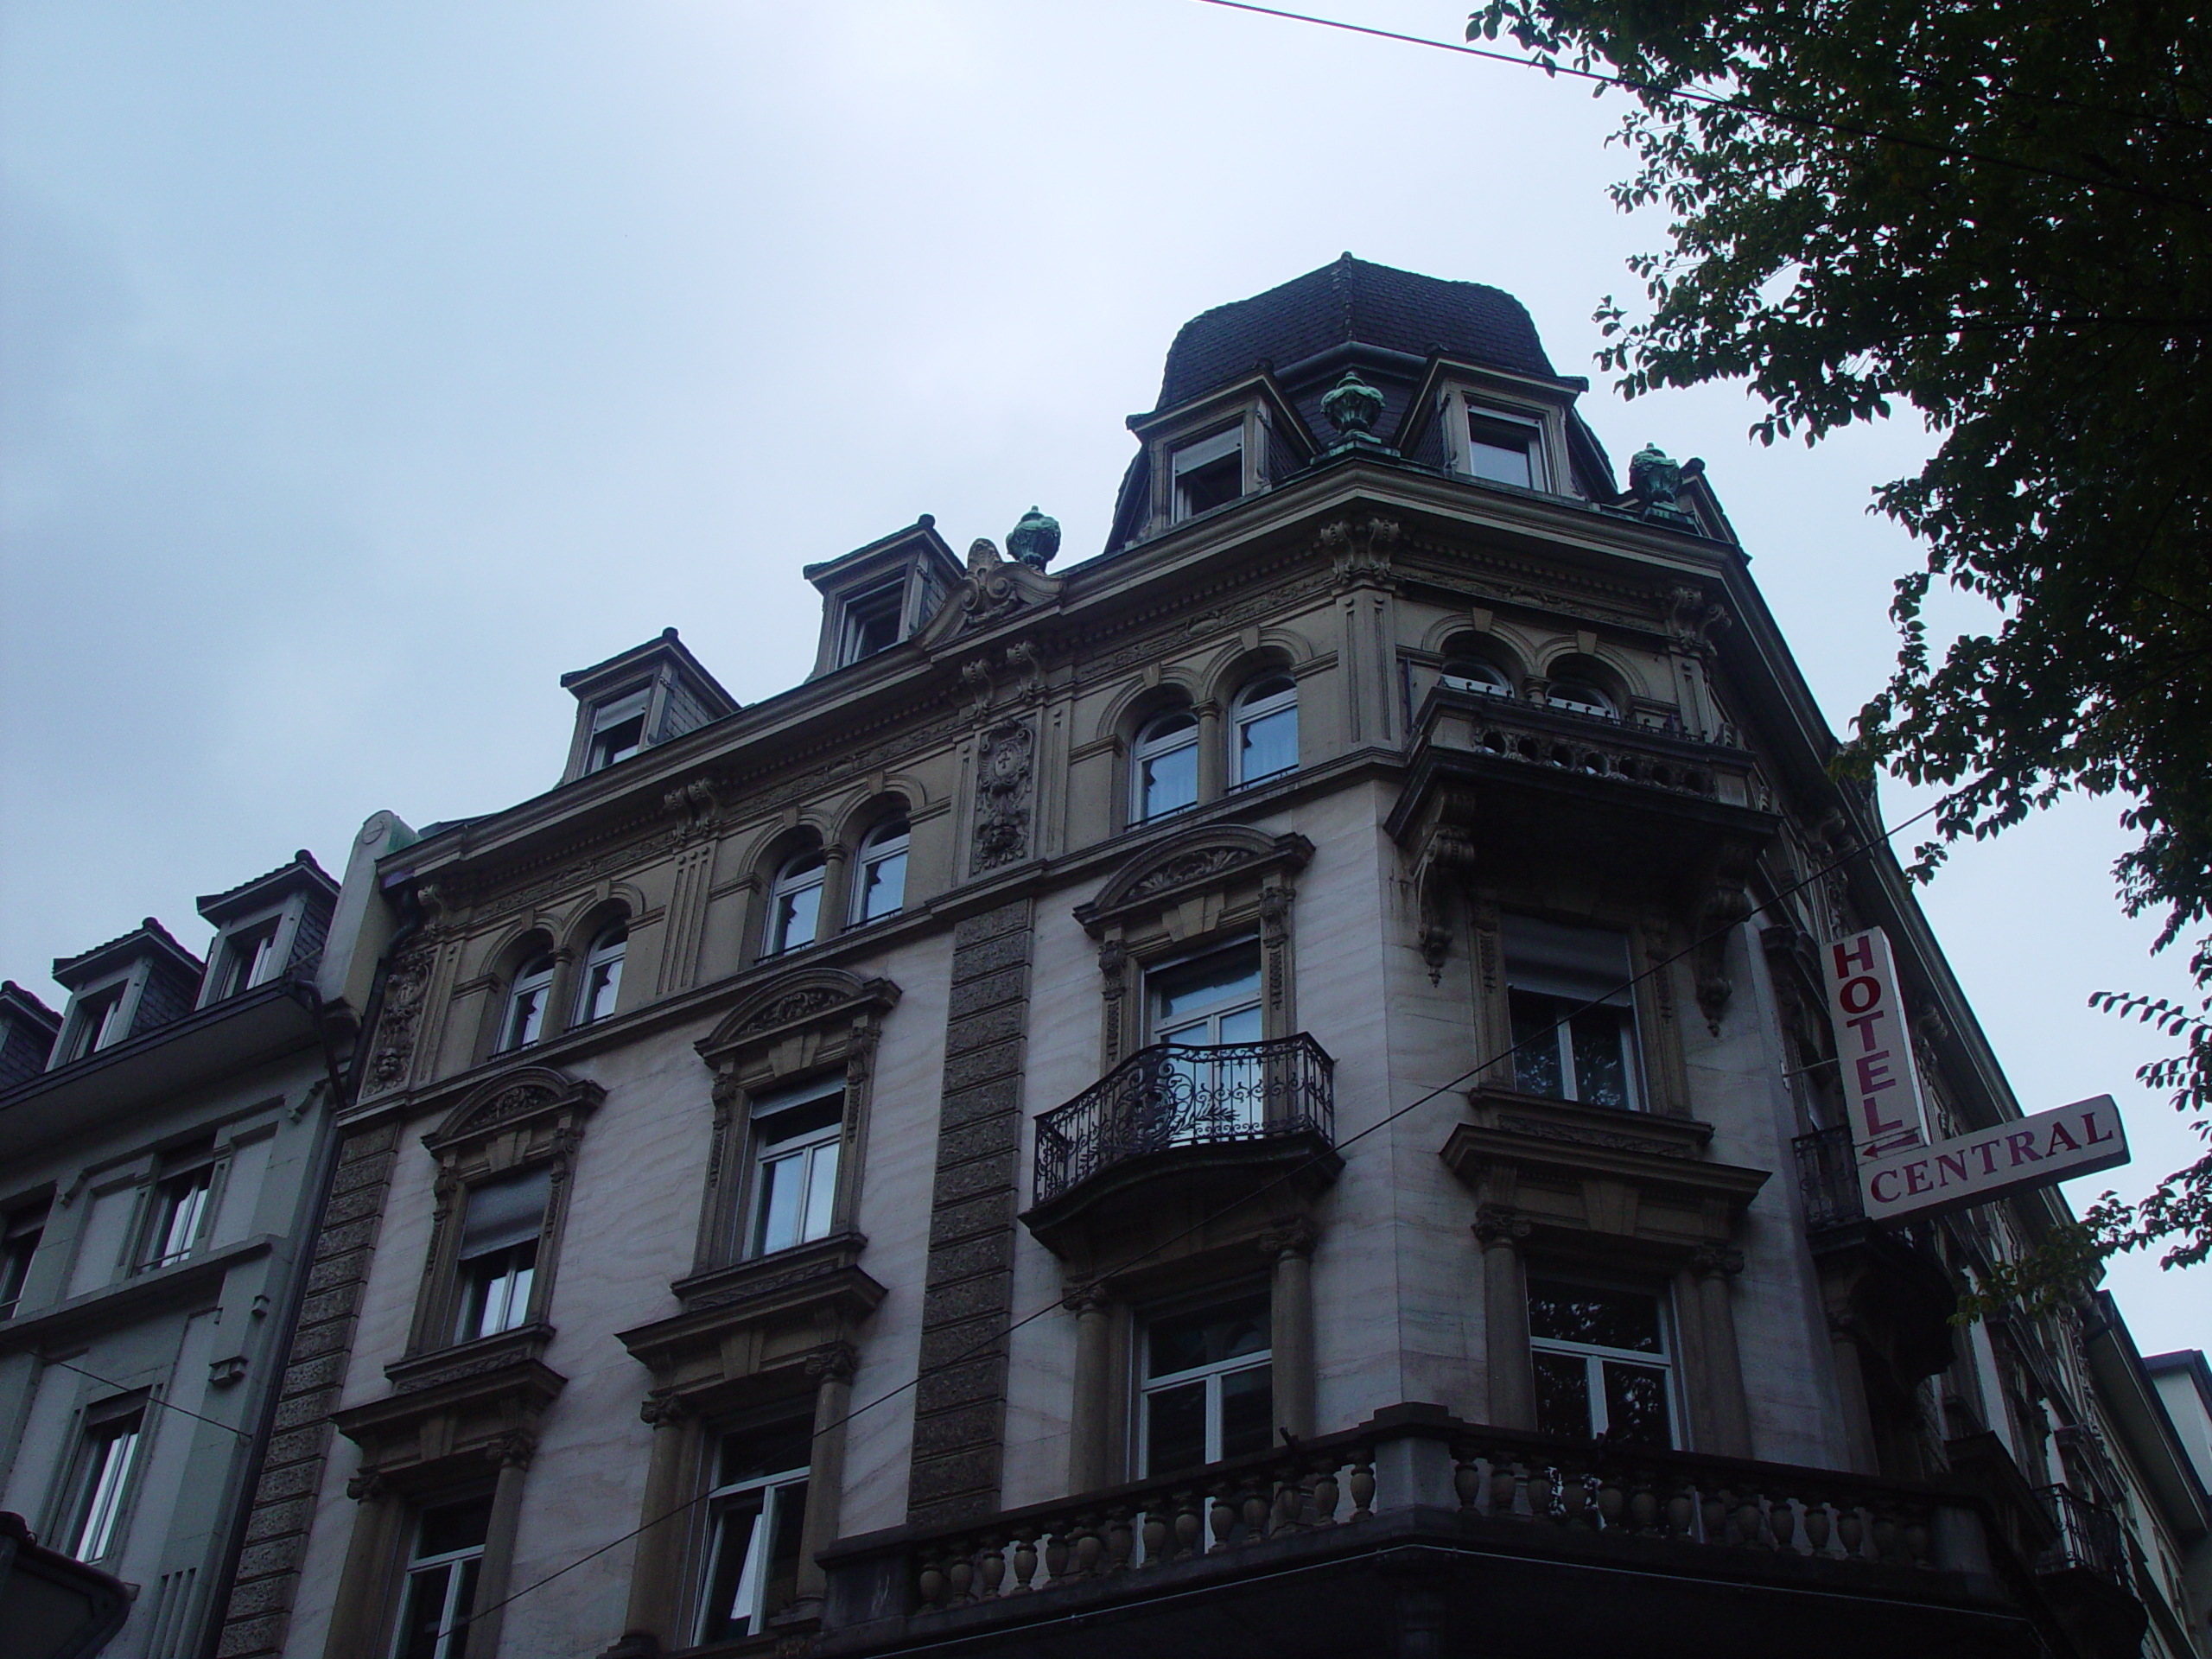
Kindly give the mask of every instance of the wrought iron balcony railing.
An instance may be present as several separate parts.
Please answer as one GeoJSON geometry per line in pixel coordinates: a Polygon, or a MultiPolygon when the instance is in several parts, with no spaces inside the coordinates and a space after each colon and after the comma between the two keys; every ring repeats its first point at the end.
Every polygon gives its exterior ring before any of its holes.
{"type": "Polygon", "coordinates": [[[2054,1485],[2038,1489],[2037,1495],[2056,1527],[2057,1537],[2035,1563],[2039,1573],[2052,1573],[2079,1568],[2089,1570],[2122,1589],[2132,1588],[2127,1546],[2120,1517],[2111,1510],[2084,1499],[2064,1486],[2054,1485]]]}
{"type": "Polygon", "coordinates": [[[1333,1142],[1332,1060],[1310,1036],[1301,1033],[1266,1042],[1203,1046],[1161,1044],[1141,1050],[1081,1095],[1038,1121],[1033,1202],[1047,1204],[1105,1170],[1137,1157],[1174,1147],[1254,1141],[1309,1132],[1333,1142]]]}
{"type": "Polygon", "coordinates": [[[1839,1125],[1796,1137],[1793,1142],[1808,1230],[1816,1231],[1861,1220],[1864,1215],[1854,1149],[1847,1125],[1839,1125]]]}

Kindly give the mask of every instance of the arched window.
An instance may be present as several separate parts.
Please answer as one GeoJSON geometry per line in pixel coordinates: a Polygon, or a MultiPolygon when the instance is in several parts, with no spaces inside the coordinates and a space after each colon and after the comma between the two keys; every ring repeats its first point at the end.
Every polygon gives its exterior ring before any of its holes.
{"type": "Polygon", "coordinates": [[[1249,785],[1295,768],[1299,761],[1295,683],[1287,673],[1266,676],[1243,689],[1234,702],[1230,755],[1232,786],[1249,785]]]}
{"type": "Polygon", "coordinates": [[[1133,821],[1147,822],[1196,804],[1198,721],[1188,710],[1180,710],[1157,717],[1141,728],[1134,749],[1133,821]]]}
{"type": "Polygon", "coordinates": [[[543,1033],[546,1007],[556,963],[550,950],[534,954],[515,975],[509,994],[497,1051],[506,1052],[524,1047],[538,1040],[543,1033]]]}
{"type": "Polygon", "coordinates": [[[893,914],[903,907],[909,840],[909,824],[904,817],[893,817],[877,825],[861,843],[853,895],[853,923],[857,925],[893,914]]]}
{"type": "Polygon", "coordinates": [[[575,1025],[584,1026],[610,1015],[616,1006],[626,946],[626,924],[618,922],[602,930],[596,937],[585,960],[579,986],[575,1025]]]}
{"type": "Polygon", "coordinates": [[[1510,697],[1515,693],[1509,677],[1503,670],[1487,661],[1471,658],[1457,658],[1447,661],[1442,671],[1441,682],[1446,687],[1455,690],[1510,697]]]}
{"type": "Polygon", "coordinates": [[[783,865],[771,888],[766,954],[776,955],[810,944],[817,938],[826,867],[819,850],[800,855],[783,865]]]}
{"type": "Polygon", "coordinates": [[[1606,718],[1618,718],[1619,711],[1611,696],[1586,678],[1570,676],[1550,681],[1547,688],[1545,699],[1548,706],[1575,713],[1606,718]]]}

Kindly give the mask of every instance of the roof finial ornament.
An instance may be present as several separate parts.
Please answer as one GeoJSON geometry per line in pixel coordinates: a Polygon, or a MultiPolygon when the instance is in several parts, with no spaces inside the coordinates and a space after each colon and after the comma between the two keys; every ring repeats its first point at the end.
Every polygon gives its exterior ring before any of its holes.
{"type": "Polygon", "coordinates": [[[971,576],[984,574],[1001,563],[997,546],[988,538],[979,537],[971,543],[967,559],[967,568],[971,576]]]}
{"type": "Polygon", "coordinates": [[[1703,471],[1703,462],[1694,460],[1686,464],[1675,462],[1653,443],[1649,442],[1630,460],[1630,492],[1641,517],[1692,529],[1698,528],[1695,518],[1680,504],[1679,496],[1685,477],[1694,477],[1703,471]]]}
{"type": "Polygon", "coordinates": [[[1034,504],[1006,537],[1007,550],[1022,564],[1042,574],[1058,550],[1061,541],[1061,527],[1056,519],[1042,513],[1034,504]]]}
{"type": "Polygon", "coordinates": [[[1371,429],[1382,412],[1385,400],[1382,392],[1361,378],[1356,371],[1348,370],[1321,400],[1322,412],[1339,434],[1337,442],[1331,448],[1332,451],[1355,447],[1379,448],[1386,448],[1373,435],[1371,429]]]}

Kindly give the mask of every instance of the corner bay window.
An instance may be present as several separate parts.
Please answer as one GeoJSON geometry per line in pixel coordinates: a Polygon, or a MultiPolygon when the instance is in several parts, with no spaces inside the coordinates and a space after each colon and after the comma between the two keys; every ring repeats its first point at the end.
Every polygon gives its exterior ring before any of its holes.
{"type": "Polygon", "coordinates": [[[1514,1084],[1521,1092],[1616,1109],[1636,1109],[1642,1105],[1626,935],[1607,930],[1566,925],[1525,917],[1507,917],[1504,920],[1506,972],[1514,1049],[1514,1084]]]}
{"type": "Polygon", "coordinates": [[[543,952],[525,962],[511,986],[498,1047],[502,1052],[524,1047],[538,1040],[543,1032],[545,1011],[556,963],[551,952],[543,952]]]}
{"type": "Polygon", "coordinates": [[[105,1557],[117,1543],[123,1506],[142,1437],[144,1415],[143,1398],[133,1396],[94,1406],[87,1412],[62,1541],[65,1551],[79,1561],[92,1562],[105,1557]]]}
{"type": "Polygon", "coordinates": [[[723,1435],[716,1452],[714,1485],[708,1495],[709,1547],[696,1639],[702,1643],[761,1634],[768,1619],[794,1599],[808,1486],[811,1427],[808,1419],[723,1435]]]}
{"type": "Polygon", "coordinates": [[[613,1014],[619,994],[626,944],[626,927],[619,923],[601,931],[585,958],[578,990],[575,1024],[582,1027],[613,1014]]]}
{"type": "Polygon", "coordinates": [[[1179,522],[1240,499],[1244,492],[1243,435],[1241,425],[1178,448],[1172,454],[1173,519],[1179,522]]]}
{"type": "Polygon", "coordinates": [[[754,1178],[747,1254],[759,1256],[828,1236],[832,1225],[844,1104],[842,1076],[831,1076],[757,1097],[752,1109],[754,1155],[754,1178]]]}
{"type": "Polygon", "coordinates": [[[826,867],[823,855],[817,850],[791,859],[781,868],[771,887],[766,954],[775,956],[814,942],[817,935],[826,867]]]}
{"type": "Polygon", "coordinates": [[[1299,758],[1295,683],[1288,674],[1268,676],[1244,689],[1236,699],[1232,721],[1231,785],[1249,785],[1296,768],[1299,758]]]}
{"type": "Polygon", "coordinates": [[[1198,721],[1187,710],[1160,715],[1140,729],[1133,753],[1135,772],[1132,821],[1145,823],[1196,804],[1198,788],[1198,721]]]}
{"type": "Polygon", "coordinates": [[[1262,1288],[1229,1300],[1154,1316],[1145,1325],[1139,1401],[1141,1464],[1145,1477],[1156,1476],[1268,1449],[1274,1439],[1268,1295],[1262,1288]]]}
{"type": "Polygon", "coordinates": [[[407,1567],[394,1659],[464,1659],[467,1649],[467,1622],[473,1610],[490,1520],[491,1498],[487,1497],[425,1510],[419,1519],[414,1548],[407,1567]]]}
{"type": "Polygon", "coordinates": [[[467,1193],[457,1256],[457,1309],[454,1340],[467,1341],[513,1329],[528,1320],[540,1239],[550,1193],[550,1170],[541,1168],[474,1186],[467,1193]]]}
{"type": "Polygon", "coordinates": [[[859,853],[859,871],[853,898],[853,923],[857,925],[893,914],[902,908],[909,842],[909,827],[905,818],[893,818],[878,825],[864,840],[859,853]]]}
{"type": "Polygon", "coordinates": [[[1654,1295],[1531,1276],[1529,1286],[1529,1313],[1538,1430],[1584,1440],[1602,1434],[1617,1442],[1665,1447],[1673,1444],[1670,1363],[1661,1303],[1654,1295]]]}

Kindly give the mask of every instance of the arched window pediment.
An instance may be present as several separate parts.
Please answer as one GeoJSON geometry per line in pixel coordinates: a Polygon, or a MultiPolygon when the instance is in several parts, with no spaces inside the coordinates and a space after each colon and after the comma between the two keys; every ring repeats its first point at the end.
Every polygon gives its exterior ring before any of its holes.
{"type": "Polygon", "coordinates": [[[1198,829],[1147,849],[1110,877],[1096,899],[1076,908],[1077,919],[1094,933],[1106,923],[1160,910],[1195,892],[1267,874],[1302,869],[1313,855],[1313,842],[1297,833],[1274,836],[1242,826],[1224,825],[1198,829]]]}

